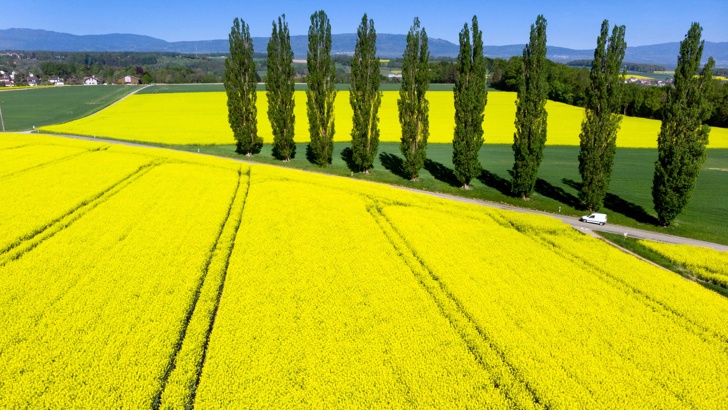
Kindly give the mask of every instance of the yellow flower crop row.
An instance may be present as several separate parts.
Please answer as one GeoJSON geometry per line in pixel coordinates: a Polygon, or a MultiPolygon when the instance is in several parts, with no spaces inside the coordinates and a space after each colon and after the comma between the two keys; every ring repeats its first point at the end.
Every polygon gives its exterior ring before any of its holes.
{"type": "Polygon", "coordinates": [[[188,408],[192,403],[194,390],[200,374],[209,333],[218,304],[220,291],[222,287],[227,269],[229,257],[232,250],[244,207],[249,183],[248,175],[241,175],[233,202],[230,207],[229,214],[215,249],[212,254],[203,285],[200,290],[200,295],[186,331],[184,340],[174,362],[174,367],[165,386],[161,400],[161,409],[179,409],[188,408]]]}
{"type": "Polygon", "coordinates": [[[532,386],[541,402],[548,406],[561,407],[616,408],[632,407],[643,408],[717,408],[728,399],[726,368],[728,360],[725,349],[728,301],[680,278],[629,257],[619,257],[598,242],[565,227],[543,231],[551,241],[545,241],[527,227],[529,218],[540,224],[540,217],[519,217],[517,229],[513,229],[509,215],[457,217],[451,213],[399,206],[384,208],[384,213],[422,261],[457,299],[487,336],[502,350],[505,357],[532,386]],[[631,275],[658,277],[663,284],[661,289],[629,285],[631,275]],[[706,306],[717,321],[695,315],[683,316],[685,307],[690,304],[706,306]],[[684,298],[676,306],[671,303],[680,297],[684,298]]]}
{"type": "MultiPolygon", "coordinates": [[[[149,158],[102,150],[71,156],[64,160],[53,162],[47,166],[41,166],[7,176],[1,179],[3,199],[0,203],[0,253],[15,244],[21,239],[31,236],[53,221],[99,195],[143,166],[151,161],[149,158]]],[[[62,148],[58,148],[65,155],[70,153],[62,148]]]]}
{"type": "MultiPolygon", "coordinates": [[[[204,265],[230,201],[237,174],[228,170],[190,164],[166,163],[158,166],[66,228],[0,269],[0,403],[9,408],[149,408],[161,388],[160,383],[180,333],[183,319],[192,299],[204,265]]],[[[89,176],[80,174],[75,183],[80,185],[89,176]]],[[[86,159],[103,163],[108,158],[91,158],[86,159]]],[[[127,153],[127,161],[134,161],[134,156],[127,153]]]]}
{"type": "Polygon", "coordinates": [[[670,260],[685,267],[692,273],[699,278],[719,284],[724,287],[728,287],[728,253],[696,246],[668,244],[644,240],[640,240],[641,244],[661,254],[670,260]]]}
{"type": "Polygon", "coordinates": [[[551,218],[514,213],[440,199],[367,182],[169,150],[111,145],[46,136],[0,134],[0,158],[18,158],[0,164],[4,192],[0,233],[12,232],[23,251],[15,260],[0,251],[0,403],[9,408],[182,408],[324,407],[329,408],[719,408],[728,401],[728,299],[580,233],[551,218]],[[68,213],[75,206],[88,211],[58,223],[29,247],[23,238],[68,213]],[[107,188],[131,173],[128,182],[107,188]],[[35,155],[11,153],[26,148],[35,155]]]}
{"type": "Polygon", "coordinates": [[[77,147],[70,147],[46,145],[26,145],[15,148],[11,148],[4,151],[2,157],[2,161],[3,165],[0,174],[1,178],[29,169],[86,152],[87,150],[77,147]]]}
{"type": "MultiPolygon", "coordinates": [[[[234,140],[227,121],[226,94],[221,92],[202,93],[178,93],[134,95],[94,115],[64,124],[42,127],[44,131],[167,144],[233,144],[234,140]]],[[[512,144],[515,127],[515,92],[489,92],[485,111],[484,136],[486,144],[512,144]]],[[[548,119],[548,145],[563,145],[578,146],[583,109],[552,101],[547,103],[548,119]]],[[[451,143],[454,130],[453,92],[428,92],[430,104],[430,143],[451,143]]],[[[655,148],[660,127],[660,121],[625,116],[616,142],[619,147],[655,148]]],[[[397,105],[398,91],[384,91],[379,113],[380,119],[381,141],[398,142],[401,136],[397,105]]],[[[338,91],[335,103],[336,141],[351,141],[352,116],[348,91],[338,91]]],[[[305,92],[299,90],[295,95],[295,142],[305,142],[309,140],[305,92]]],[[[267,100],[264,92],[258,92],[258,131],[266,143],[272,143],[272,132],[267,116],[267,100]]],[[[710,137],[709,148],[728,148],[728,129],[713,127],[710,137]]]]}
{"type": "Polygon", "coordinates": [[[326,186],[272,177],[264,167],[251,169],[251,187],[232,257],[195,404],[195,408],[290,407],[337,408],[464,407],[499,408],[507,405],[503,396],[493,385],[487,372],[483,370],[393,249],[366,210],[365,198],[326,186]]]}

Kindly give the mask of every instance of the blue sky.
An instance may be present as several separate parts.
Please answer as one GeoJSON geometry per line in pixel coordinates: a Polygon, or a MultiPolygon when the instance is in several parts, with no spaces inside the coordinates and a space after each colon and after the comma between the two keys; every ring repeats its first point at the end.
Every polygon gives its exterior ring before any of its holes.
{"type": "Polygon", "coordinates": [[[253,36],[270,36],[271,21],[282,13],[286,14],[292,34],[307,34],[310,14],[319,9],[325,10],[331,21],[333,33],[354,33],[364,11],[373,19],[379,33],[406,33],[416,15],[430,36],[457,42],[458,34],[464,23],[477,14],[486,45],[521,44],[527,42],[529,29],[538,14],[544,14],[548,22],[548,45],[582,49],[594,49],[602,19],[606,18],[613,24],[625,24],[627,45],[634,46],[682,40],[694,20],[703,26],[703,39],[710,41],[728,41],[728,0],[673,1],[634,0],[604,1],[581,0],[572,2],[556,1],[462,1],[458,0],[388,1],[372,0],[360,2],[339,1],[311,1],[219,0],[212,2],[191,2],[166,0],[110,2],[79,0],[69,3],[45,0],[7,1],[0,20],[0,28],[36,28],[81,35],[88,34],[129,33],[147,35],[170,41],[226,39],[234,17],[240,17],[248,23],[253,36]]]}

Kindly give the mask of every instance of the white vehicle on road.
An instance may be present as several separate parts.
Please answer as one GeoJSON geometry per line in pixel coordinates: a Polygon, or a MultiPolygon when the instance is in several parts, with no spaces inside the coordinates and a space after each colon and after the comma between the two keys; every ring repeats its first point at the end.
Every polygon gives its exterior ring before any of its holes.
{"type": "Polygon", "coordinates": [[[593,213],[587,216],[582,216],[578,221],[597,224],[601,226],[605,225],[607,222],[607,215],[602,213],[593,213]]]}

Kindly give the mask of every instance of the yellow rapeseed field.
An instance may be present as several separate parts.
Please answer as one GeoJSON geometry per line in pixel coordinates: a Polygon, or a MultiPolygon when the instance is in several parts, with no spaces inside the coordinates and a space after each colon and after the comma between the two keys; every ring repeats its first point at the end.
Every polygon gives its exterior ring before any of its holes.
{"type": "Polygon", "coordinates": [[[665,257],[677,264],[681,265],[686,268],[697,277],[703,280],[712,282],[728,288],[728,252],[723,252],[711,249],[688,245],[682,245],[668,244],[644,240],[640,240],[641,244],[661,254],[665,257]]]}
{"type": "Polygon", "coordinates": [[[33,134],[0,134],[0,180],[5,194],[0,207],[0,313],[0,403],[7,408],[292,408],[623,408],[720,409],[728,400],[728,299],[668,271],[659,269],[548,217],[521,214],[441,199],[357,180],[155,148],[141,148],[33,134]]]}
{"type": "MultiPolygon", "coordinates": [[[[108,137],[118,139],[167,144],[194,144],[205,145],[234,143],[227,119],[226,94],[219,92],[206,93],[179,93],[134,95],[94,115],[64,124],[42,127],[45,132],[108,137]]],[[[515,127],[515,92],[490,92],[485,112],[484,135],[486,144],[512,144],[515,127]]],[[[578,145],[583,109],[565,104],[551,101],[547,103],[548,117],[548,145],[578,145]]],[[[452,92],[435,91],[427,93],[430,104],[430,143],[451,143],[454,129],[454,109],[452,92]]],[[[660,121],[625,116],[617,141],[618,146],[636,148],[655,147],[660,127],[660,121]]],[[[380,111],[380,141],[399,142],[401,135],[397,105],[398,91],[384,91],[380,111]]],[[[352,117],[348,91],[338,91],[335,104],[336,141],[350,141],[352,117]]],[[[309,138],[306,111],[306,93],[298,90],[295,94],[296,105],[295,112],[296,119],[295,138],[296,142],[307,142],[309,138]]],[[[272,132],[267,117],[267,101],[264,92],[258,92],[258,131],[266,143],[272,143],[272,132]]],[[[728,148],[728,128],[713,128],[710,137],[710,148],[728,148]]]]}

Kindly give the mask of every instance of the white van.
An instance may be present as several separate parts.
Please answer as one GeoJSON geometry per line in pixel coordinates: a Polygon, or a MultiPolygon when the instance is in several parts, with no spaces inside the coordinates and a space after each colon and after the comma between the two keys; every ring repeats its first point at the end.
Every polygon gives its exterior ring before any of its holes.
{"type": "Polygon", "coordinates": [[[579,221],[584,222],[598,224],[602,226],[606,224],[607,222],[607,215],[602,213],[593,213],[587,216],[582,216],[579,220],[579,221]]]}

